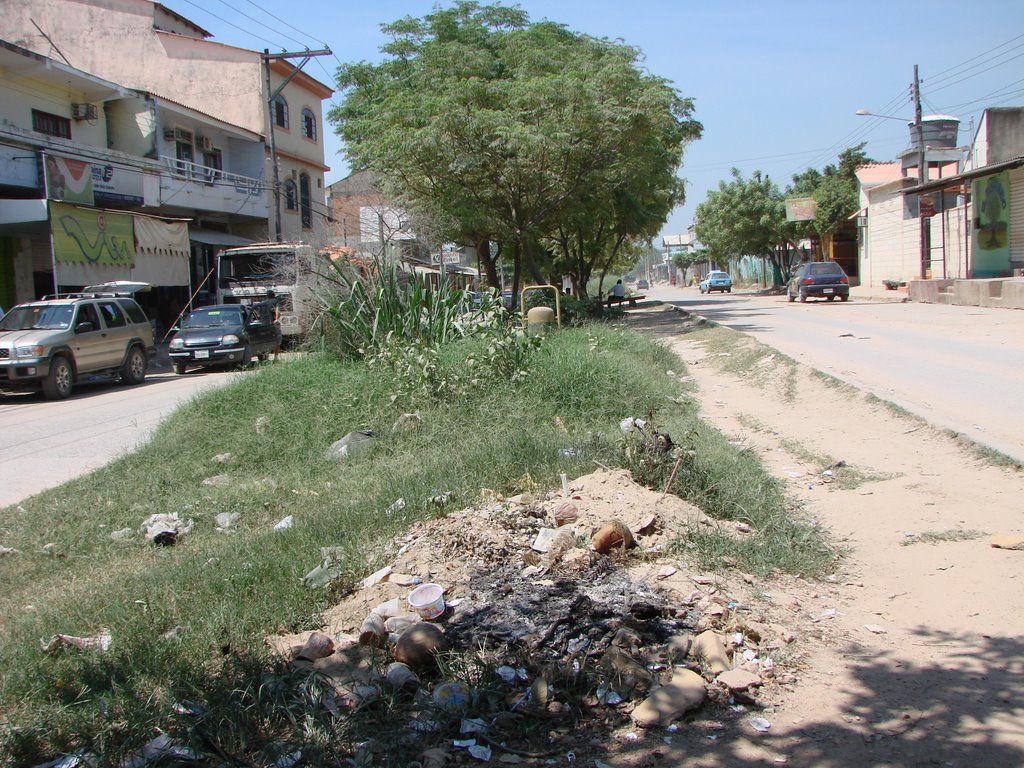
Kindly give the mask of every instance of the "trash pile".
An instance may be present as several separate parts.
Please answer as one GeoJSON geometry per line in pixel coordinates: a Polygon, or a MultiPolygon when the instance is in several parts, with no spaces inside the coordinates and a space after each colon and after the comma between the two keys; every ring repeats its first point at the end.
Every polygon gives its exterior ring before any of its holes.
{"type": "MultiPolygon", "coordinates": [[[[679,498],[644,489],[621,470],[598,472],[564,483],[560,493],[507,498],[486,490],[481,505],[414,526],[382,559],[390,563],[363,581],[350,596],[324,614],[324,626],[317,632],[267,638],[270,645],[298,667],[316,674],[329,692],[322,704],[352,731],[357,765],[412,759],[425,766],[455,762],[601,755],[611,738],[671,740],[679,719],[699,708],[716,707],[718,718],[764,707],[764,689],[795,681],[772,657],[793,635],[717,587],[718,578],[689,574],[675,546],[695,525],[723,526],[679,498]]],[[[760,716],[754,730],[770,729],[770,721],[760,716]]],[[[750,535],[748,526],[732,526],[734,535],[750,535]]],[[[306,581],[321,586],[326,577],[306,581]]]]}

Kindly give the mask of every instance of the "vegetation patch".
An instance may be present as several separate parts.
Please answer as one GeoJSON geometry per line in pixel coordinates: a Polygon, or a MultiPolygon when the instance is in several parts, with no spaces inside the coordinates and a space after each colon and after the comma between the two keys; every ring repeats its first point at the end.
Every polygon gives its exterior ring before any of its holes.
{"type": "Polygon", "coordinates": [[[941,531],[927,531],[917,534],[909,535],[901,542],[903,546],[915,544],[931,544],[979,539],[988,535],[983,531],[971,529],[950,529],[941,531]]]}

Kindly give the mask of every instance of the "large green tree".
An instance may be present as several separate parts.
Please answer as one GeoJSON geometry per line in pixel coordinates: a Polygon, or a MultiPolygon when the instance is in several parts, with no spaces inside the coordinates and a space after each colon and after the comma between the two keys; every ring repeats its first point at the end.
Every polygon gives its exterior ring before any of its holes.
{"type": "Polygon", "coordinates": [[[821,173],[812,168],[793,176],[793,182],[786,191],[788,197],[812,197],[815,201],[815,220],[803,223],[797,230],[801,235],[812,236],[823,240],[835,234],[847,221],[850,215],[857,210],[859,202],[857,188],[856,170],[863,165],[875,162],[864,153],[865,142],[840,152],[837,164],[828,164],[821,173]]]}
{"type": "Polygon", "coordinates": [[[628,46],[575,33],[551,21],[532,23],[521,9],[463,1],[419,19],[407,18],[383,28],[391,37],[384,62],[351,64],[340,67],[337,81],[344,100],[329,113],[353,167],[377,170],[387,195],[419,214],[445,222],[450,238],[477,244],[489,282],[497,284],[496,257],[486,245],[498,241],[513,265],[516,286],[523,271],[538,281],[560,268],[570,273],[581,291],[592,269],[632,238],[650,236],[681,197],[676,174],[686,142],[699,136],[700,126],[689,117],[693,107],[663,81],[642,71],[638,52],[628,46]]]}
{"type": "Polygon", "coordinates": [[[767,176],[756,170],[749,179],[743,177],[739,170],[734,168],[731,172],[731,181],[720,181],[718,189],[709,191],[706,200],[696,207],[694,229],[697,237],[715,260],[722,261],[747,255],[764,257],[774,266],[776,284],[788,273],[789,249],[796,247],[796,231],[794,225],[786,220],[784,198],[778,186],[767,176]]]}

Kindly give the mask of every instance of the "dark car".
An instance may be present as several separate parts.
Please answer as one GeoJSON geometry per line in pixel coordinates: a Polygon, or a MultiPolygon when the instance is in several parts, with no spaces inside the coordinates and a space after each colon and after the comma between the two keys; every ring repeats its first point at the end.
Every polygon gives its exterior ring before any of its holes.
{"type": "Polygon", "coordinates": [[[183,374],[189,366],[223,366],[244,367],[250,364],[254,356],[263,361],[278,348],[279,340],[278,330],[274,323],[273,308],[269,301],[252,305],[216,305],[199,308],[189,313],[170,342],[169,354],[175,374],[183,374]]]}
{"type": "Polygon", "coordinates": [[[645,279],[639,279],[636,286],[638,290],[647,290],[650,288],[649,281],[645,279]]]}
{"type": "Polygon", "coordinates": [[[849,299],[849,279],[840,265],[832,260],[822,262],[807,262],[797,266],[787,288],[788,300],[793,303],[798,297],[802,303],[809,298],[824,298],[832,302],[837,296],[844,302],[849,299]]]}

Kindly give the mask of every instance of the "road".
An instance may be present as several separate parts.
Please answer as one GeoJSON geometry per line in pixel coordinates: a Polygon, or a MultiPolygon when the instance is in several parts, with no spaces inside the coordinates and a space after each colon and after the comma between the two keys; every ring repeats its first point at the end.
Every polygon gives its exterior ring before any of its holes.
{"type": "MultiPolygon", "coordinates": [[[[759,296],[749,293],[701,295],[695,288],[656,286],[646,294],[749,335],[795,359],[896,404],[938,426],[952,429],[1024,463],[1024,311],[859,299],[855,294],[849,303],[817,301],[790,304],[784,296],[759,296]]],[[[828,404],[823,403],[820,413],[806,414],[807,419],[827,415],[828,404]]]]}
{"type": "Polygon", "coordinates": [[[3,438],[0,442],[0,507],[12,504],[41,491],[56,486],[105,464],[141,445],[166,415],[201,391],[227,383],[239,374],[219,371],[197,372],[177,378],[165,369],[151,371],[142,385],[128,387],[114,383],[88,384],[77,387],[69,399],[49,402],[35,393],[13,394],[0,393],[0,422],[3,426],[3,438]]]}

